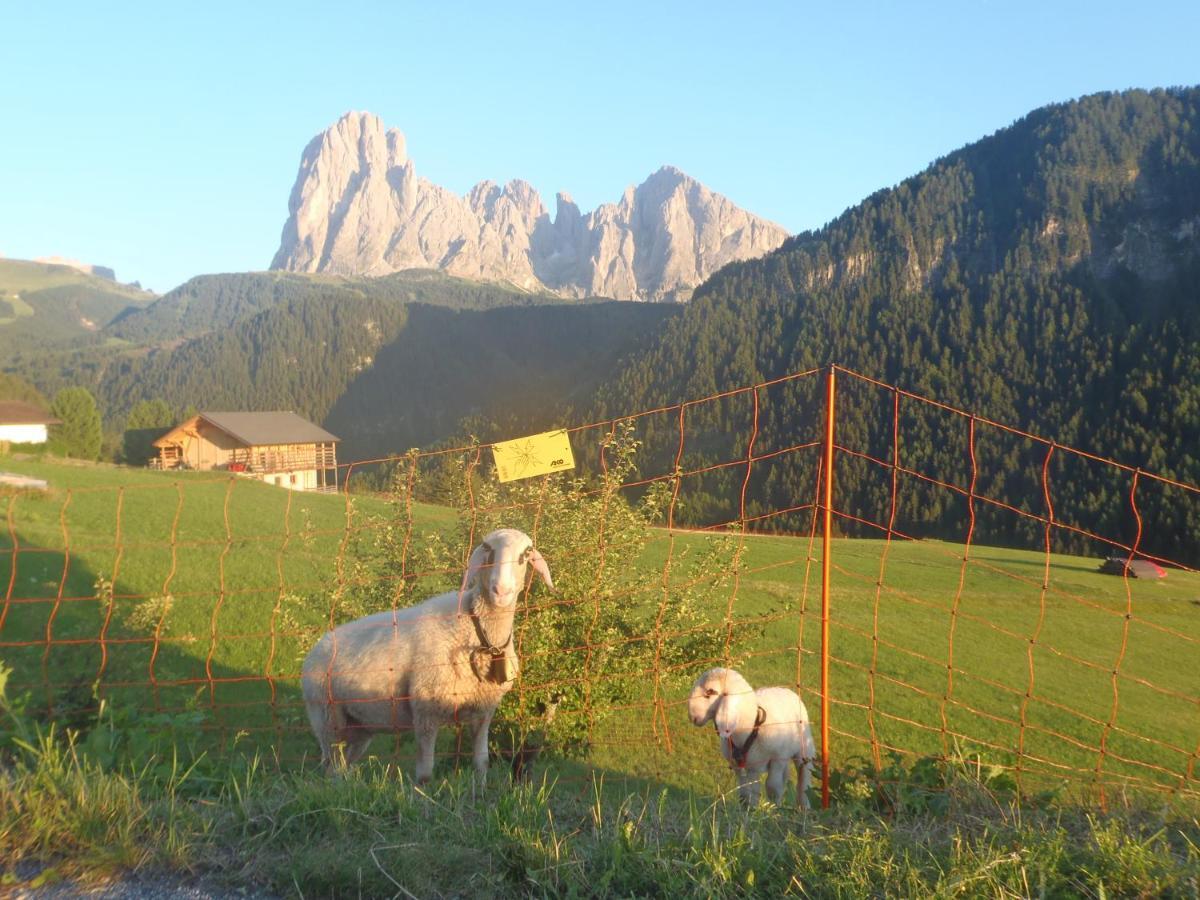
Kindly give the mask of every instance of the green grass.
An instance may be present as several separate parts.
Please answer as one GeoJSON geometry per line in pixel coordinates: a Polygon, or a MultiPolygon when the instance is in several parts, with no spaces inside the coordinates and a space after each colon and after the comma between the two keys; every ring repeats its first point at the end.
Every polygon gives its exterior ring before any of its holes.
{"type": "MultiPolygon", "coordinates": [[[[38,706],[57,712],[91,704],[91,683],[112,703],[168,712],[197,705],[224,750],[235,741],[294,760],[312,751],[296,686],[300,659],[323,628],[362,612],[354,602],[356,587],[398,574],[357,568],[358,544],[377,533],[387,505],[372,498],[294,494],[251,481],[196,473],[167,474],[95,465],[6,460],[5,468],[49,479],[51,492],[0,497],[0,600],[12,569],[8,516],[19,541],[18,567],[0,636],[16,690],[31,690],[38,706]],[[115,581],[111,598],[96,582],[115,581]]],[[[906,758],[972,752],[1012,769],[1027,790],[1090,788],[1094,783],[1196,792],[1196,781],[1187,777],[1200,733],[1195,717],[1200,668],[1192,665],[1200,632],[1200,577],[1176,570],[1164,581],[1128,581],[1096,573],[1095,561],[1053,554],[1043,592],[1044,554],[975,546],[964,568],[961,545],[840,539],[835,541],[830,618],[831,756],[838,769],[887,767],[893,750],[906,758]],[[953,689],[947,668],[953,628],[953,689]]],[[[750,535],[740,542],[707,624],[730,634],[732,656],[753,684],[797,684],[819,728],[820,541],[750,535]]],[[[683,710],[693,671],[643,673],[636,709],[593,712],[591,765],[630,782],[714,794],[728,788],[728,774],[717,765],[712,730],[691,727],[683,710]],[[656,686],[663,714],[652,714],[656,686]]],[[[680,572],[679,557],[701,551],[710,537],[657,531],[640,563],[650,571],[680,572]]],[[[653,641],[655,612],[673,591],[670,577],[664,591],[628,598],[644,612],[646,629],[637,639],[653,641]]],[[[417,531],[448,530],[454,517],[447,509],[417,505],[417,531]]],[[[565,778],[587,778],[587,770],[565,763],[553,770],[565,778]]],[[[454,572],[427,578],[429,589],[453,586],[454,572]]],[[[376,738],[375,753],[393,753],[393,743],[376,738]]]]}
{"type": "Polygon", "coordinates": [[[545,783],[514,787],[493,779],[484,787],[460,773],[421,791],[393,769],[371,763],[336,781],[309,773],[289,774],[251,764],[205,783],[186,765],[171,766],[163,775],[102,765],[86,748],[32,736],[0,778],[0,885],[33,887],[70,877],[90,881],[131,870],[179,872],[189,884],[197,873],[234,891],[263,888],[288,896],[429,896],[934,897],[973,896],[1022,897],[1193,896],[1200,876],[1200,824],[1192,807],[1126,804],[1106,816],[1081,807],[1024,808],[964,768],[948,769],[941,811],[899,809],[883,818],[868,805],[847,802],[827,813],[762,808],[747,812],[725,802],[651,791],[615,796],[598,780],[581,786],[545,783]]]}
{"type": "Polygon", "coordinates": [[[0,302],[9,307],[11,315],[0,318],[0,325],[6,325],[14,322],[21,318],[29,317],[35,315],[35,310],[17,295],[6,296],[0,295],[0,302]]]}
{"type": "MultiPolygon", "coordinates": [[[[732,783],[719,761],[712,731],[689,725],[683,703],[695,670],[641,673],[635,709],[595,712],[586,759],[538,761],[543,784],[512,789],[499,766],[485,788],[455,767],[453,731],[444,734],[439,777],[427,792],[408,785],[409,743],[375,739],[375,760],[338,782],[294,764],[314,751],[295,689],[299,660],[323,627],[358,614],[359,591],[395,574],[361,567],[361,549],[390,522],[391,507],[376,498],[296,494],[243,479],[5,457],[2,468],[48,479],[50,491],[0,494],[0,659],[13,670],[3,691],[16,706],[0,719],[0,860],[40,862],[43,880],[137,869],[193,872],[291,895],[578,895],[1027,896],[1191,895],[1200,877],[1195,782],[1184,779],[1197,741],[1195,641],[1200,633],[1200,579],[1178,570],[1159,583],[1099,576],[1092,560],[1022,551],[973,546],[965,568],[961,545],[835,539],[830,613],[832,810],[804,815],[787,806],[744,813],[727,803],[732,783]],[[1106,815],[1095,807],[1097,782],[1105,783],[1106,815]],[[84,728],[73,745],[61,736],[71,724],[84,728]],[[953,623],[953,691],[946,685],[953,623]],[[1115,716],[1111,674],[1120,657],[1115,716]],[[96,720],[93,684],[106,706],[96,720]],[[1096,777],[1101,737],[1108,751],[1096,777]]],[[[819,718],[820,541],[749,536],[735,540],[704,625],[730,635],[731,655],[754,684],[798,684],[814,719],[819,718]]],[[[668,575],[664,586],[628,598],[647,623],[639,640],[656,640],[655,615],[711,536],[655,531],[638,565],[668,575]]],[[[416,532],[450,532],[453,511],[417,504],[416,532]]],[[[421,592],[457,579],[448,571],[423,580],[421,592]]],[[[0,864],[0,884],[31,879],[0,864]]]]}

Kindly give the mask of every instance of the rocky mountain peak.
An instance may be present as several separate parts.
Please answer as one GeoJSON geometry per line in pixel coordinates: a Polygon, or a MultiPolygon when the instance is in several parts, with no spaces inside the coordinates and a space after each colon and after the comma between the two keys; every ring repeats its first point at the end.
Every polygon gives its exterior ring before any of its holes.
{"type": "Polygon", "coordinates": [[[620,201],[583,215],[568,193],[558,193],[553,221],[535,188],[517,178],[502,186],[485,179],[462,197],[417,176],[402,133],[368,112],[348,112],[306,146],[289,203],[289,215],[271,268],[350,275],[379,275],[408,268],[433,267],[461,277],[510,282],[526,290],[551,290],[566,296],[602,295],[623,299],[687,299],[694,287],[726,263],[770,253],[787,237],[783,228],[744,211],[673,166],[663,166],[640,185],[627,187],[620,201]]]}

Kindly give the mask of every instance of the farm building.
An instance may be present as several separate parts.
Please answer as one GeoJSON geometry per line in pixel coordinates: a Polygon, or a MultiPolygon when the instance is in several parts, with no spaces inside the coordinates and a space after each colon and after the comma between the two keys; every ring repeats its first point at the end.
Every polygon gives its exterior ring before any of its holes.
{"type": "Polygon", "coordinates": [[[8,401],[0,401],[0,444],[15,443],[42,444],[48,440],[47,426],[61,423],[57,419],[38,407],[24,402],[8,401]]]}
{"type": "Polygon", "coordinates": [[[293,490],[332,492],[337,491],[336,446],[339,438],[292,412],[202,412],[181,423],[153,443],[160,455],[151,461],[151,467],[165,469],[224,470],[241,474],[293,490]]]}
{"type": "Polygon", "coordinates": [[[1148,559],[1136,558],[1131,560],[1123,556],[1110,556],[1101,563],[1099,571],[1106,574],[1121,575],[1137,578],[1165,578],[1167,573],[1162,567],[1148,559]]]}

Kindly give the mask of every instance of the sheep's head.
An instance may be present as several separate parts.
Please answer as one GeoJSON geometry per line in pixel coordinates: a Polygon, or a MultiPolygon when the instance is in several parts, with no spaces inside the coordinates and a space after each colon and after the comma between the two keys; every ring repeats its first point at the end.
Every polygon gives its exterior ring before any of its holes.
{"type": "Polygon", "coordinates": [[[688,713],[694,725],[701,726],[714,720],[720,737],[728,738],[737,727],[741,701],[753,694],[753,689],[737,671],[726,668],[713,668],[698,677],[689,696],[688,713]]]}
{"type": "Polygon", "coordinates": [[[527,535],[517,529],[500,529],[487,535],[482,543],[472,552],[460,591],[465,592],[473,582],[478,584],[477,596],[482,602],[504,609],[513,605],[524,587],[528,568],[532,566],[552,591],[553,583],[548,566],[527,535]]]}

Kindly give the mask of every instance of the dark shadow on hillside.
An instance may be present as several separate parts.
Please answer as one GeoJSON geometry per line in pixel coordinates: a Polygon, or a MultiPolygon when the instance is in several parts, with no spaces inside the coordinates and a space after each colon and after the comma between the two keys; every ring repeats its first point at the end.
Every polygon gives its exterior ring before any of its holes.
{"type": "Polygon", "coordinates": [[[455,310],[415,303],[409,306],[407,322],[396,339],[380,349],[371,365],[359,374],[334,405],[323,424],[344,440],[340,452],[344,460],[376,458],[418,446],[425,447],[458,434],[462,420],[471,416],[501,430],[535,430],[548,424],[567,402],[588,396],[591,389],[614,369],[619,359],[639,347],[677,309],[674,305],[606,302],[500,308],[488,310],[455,310]]]}
{"type": "Polygon", "coordinates": [[[17,570],[13,579],[11,546],[6,533],[0,541],[0,591],[14,585],[7,603],[0,594],[0,657],[11,671],[6,689],[10,699],[28,695],[26,711],[36,719],[63,728],[87,729],[95,719],[101,701],[136,717],[158,716],[163,724],[186,713],[188,722],[202,721],[201,746],[220,751],[244,743],[272,756],[304,722],[298,685],[287,679],[225,665],[214,657],[210,633],[168,639],[162,627],[169,609],[156,598],[130,598],[135,592],[123,582],[110,583],[85,563],[58,550],[38,547],[18,534],[17,570]]]}
{"type": "MultiPolygon", "coordinates": [[[[1044,559],[1028,558],[1018,558],[1010,555],[998,556],[979,552],[974,548],[970,555],[970,562],[984,562],[1002,568],[1009,567],[1034,569],[1040,571],[1044,569],[1045,564],[1044,559]]],[[[1051,571],[1068,571],[1090,573],[1097,573],[1102,560],[1097,558],[1092,566],[1088,561],[1072,561],[1068,562],[1056,557],[1051,562],[1051,571]]],[[[1013,549],[1032,554],[1040,551],[1029,547],[1014,547],[1013,549]]]]}

